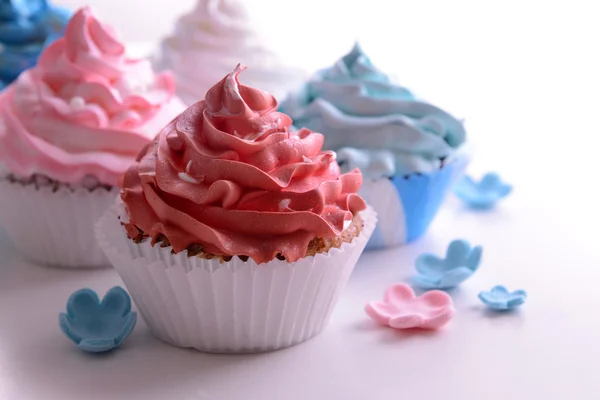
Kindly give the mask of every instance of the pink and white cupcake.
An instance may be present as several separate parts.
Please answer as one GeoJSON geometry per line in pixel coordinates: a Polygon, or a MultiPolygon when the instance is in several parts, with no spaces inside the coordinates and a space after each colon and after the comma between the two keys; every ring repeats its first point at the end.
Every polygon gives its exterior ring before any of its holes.
{"type": "Polygon", "coordinates": [[[376,217],[357,193],[363,180],[358,168],[342,175],[333,152],[321,150],[324,136],[306,129],[290,133],[291,118],[278,112],[275,97],[256,89],[239,84],[238,75],[244,68],[239,66],[207,92],[206,99],[193,105],[167,126],[123,177],[121,194],[122,204],[113,206],[97,225],[97,239],[126,285],[143,317],[154,334],[172,344],[212,352],[253,352],[273,350],[303,342],[322,331],[349,276],[375,227],[376,217]]]}
{"type": "Polygon", "coordinates": [[[176,96],[173,78],[169,73],[155,74],[148,60],[128,59],[124,46],[113,29],[97,20],[88,7],[78,10],[67,25],[65,36],[52,44],[42,53],[37,66],[25,72],[0,95],[0,222],[17,248],[29,259],[42,263],[67,267],[94,267],[106,265],[107,261],[95,243],[93,232],[93,224],[113,202],[118,192],[116,188],[119,178],[144,146],[148,145],[160,130],[183,110],[184,106],[176,96]]]}

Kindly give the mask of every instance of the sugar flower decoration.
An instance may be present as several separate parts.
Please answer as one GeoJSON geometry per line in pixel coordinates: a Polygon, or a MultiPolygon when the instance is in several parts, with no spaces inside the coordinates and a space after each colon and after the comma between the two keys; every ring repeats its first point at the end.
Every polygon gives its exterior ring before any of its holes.
{"type": "Polygon", "coordinates": [[[496,173],[486,173],[481,180],[477,182],[468,176],[463,177],[454,187],[454,193],[471,208],[482,209],[491,209],[501,199],[509,195],[512,189],[511,185],[502,182],[500,176],[496,173]]]}
{"type": "Polygon", "coordinates": [[[120,287],[114,287],[107,292],[101,302],[95,291],[86,288],[78,290],[69,297],[66,308],[68,312],[59,314],[59,325],[64,334],[80,348],[88,352],[105,352],[120,346],[125,339],[130,335],[134,328],[137,320],[137,313],[131,311],[131,299],[125,290],[120,287]]]}
{"type": "Polygon", "coordinates": [[[481,291],[478,296],[481,301],[488,307],[495,310],[511,310],[516,308],[525,303],[527,296],[526,292],[523,290],[518,290],[511,292],[505,287],[501,285],[497,285],[489,291],[481,291]]]}
{"type": "Polygon", "coordinates": [[[436,290],[427,292],[420,296],[416,296],[411,287],[405,284],[394,284],[385,291],[383,302],[376,301],[372,301],[367,304],[365,308],[366,313],[374,320],[379,323],[397,329],[421,328],[422,329],[437,329],[448,323],[455,313],[451,298],[447,293],[436,290]]]}
{"type": "Polygon", "coordinates": [[[456,287],[475,273],[480,264],[483,249],[480,245],[472,248],[468,241],[462,240],[454,240],[449,245],[446,253],[446,257],[442,258],[430,253],[421,254],[417,259],[415,264],[418,274],[412,279],[415,286],[425,289],[445,289],[456,287]]]}

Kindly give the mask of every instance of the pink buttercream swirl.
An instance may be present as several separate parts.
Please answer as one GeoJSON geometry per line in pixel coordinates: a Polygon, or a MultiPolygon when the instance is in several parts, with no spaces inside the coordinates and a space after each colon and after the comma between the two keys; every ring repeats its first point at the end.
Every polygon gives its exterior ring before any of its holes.
{"type": "Polygon", "coordinates": [[[128,59],[124,47],[111,27],[101,24],[88,7],[78,10],[68,24],[64,37],[56,41],[43,52],[36,67],[22,74],[20,78],[1,95],[0,102],[0,160],[11,170],[20,175],[27,176],[37,173],[67,183],[77,183],[87,175],[92,175],[105,184],[116,185],[119,177],[127,168],[142,148],[171,120],[183,109],[178,99],[174,97],[174,81],[169,73],[155,75],[148,60],[128,59]]]}
{"type": "Polygon", "coordinates": [[[364,200],[356,194],[362,183],[362,175],[358,169],[342,175],[333,152],[321,151],[324,136],[306,129],[290,133],[291,118],[277,111],[277,101],[268,93],[239,84],[237,75],[246,68],[239,66],[208,91],[205,100],[194,104],[166,127],[123,177],[121,196],[128,211],[130,220],[126,227],[130,237],[135,237],[140,229],[154,240],[163,235],[168,239],[175,252],[183,251],[193,244],[200,244],[205,252],[217,255],[241,255],[251,257],[258,263],[271,261],[280,253],[291,263],[306,255],[308,243],[316,237],[329,238],[338,236],[354,215],[366,207],[364,200]]]}

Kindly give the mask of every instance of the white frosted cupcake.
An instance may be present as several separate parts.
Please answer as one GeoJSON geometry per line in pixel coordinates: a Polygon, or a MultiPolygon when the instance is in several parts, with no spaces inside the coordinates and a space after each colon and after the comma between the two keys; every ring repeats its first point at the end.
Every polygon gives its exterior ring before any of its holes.
{"type": "Polygon", "coordinates": [[[198,0],[195,9],[183,16],[176,22],[174,34],[163,41],[158,59],[158,67],[171,69],[175,75],[178,95],[189,105],[204,98],[207,90],[217,81],[231,70],[231,66],[240,63],[252,66],[245,76],[245,80],[249,85],[262,88],[278,98],[283,96],[300,84],[307,76],[305,72],[286,63],[278,53],[268,45],[265,37],[261,35],[241,2],[234,0],[198,0]]]}
{"type": "Polygon", "coordinates": [[[117,270],[146,322],[155,335],[172,344],[212,352],[253,352],[273,350],[303,342],[322,331],[349,276],[375,227],[376,217],[357,193],[363,180],[359,170],[341,174],[334,153],[321,151],[323,136],[308,130],[290,133],[291,118],[276,111],[277,101],[267,93],[239,84],[237,77],[243,68],[239,67],[208,91],[205,101],[197,102],[167,126],[124,176],[121,193],[122,205],[114,207],[100,220],[97,229],[98,241],[117,270]]]}
{"type": "Polygon", "coordinates": [[[0,95],[0,222],[17,248],[28,258],[41,263],[67,267],[95,267],[109,264],[95,242],[93,232],[94,223],[115,200],[119,177],[135,159],[140,150],[149,143],[161,128],[181,112],[185,106],[174,96],[175,88],[171,74],[155,75],[148,60],[128,59],[123,45],[110,27],[99,22],[88,7],[75,12],[66,29],[65,35],[43,51],[37,66],[25,72],[0,95]]]}

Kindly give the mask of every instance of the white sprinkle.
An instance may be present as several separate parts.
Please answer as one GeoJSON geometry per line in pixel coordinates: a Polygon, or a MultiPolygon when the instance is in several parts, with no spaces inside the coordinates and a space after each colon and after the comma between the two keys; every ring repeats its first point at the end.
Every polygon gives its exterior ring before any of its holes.
{"type": "Polygon", "coordinates": [[[335,161],[337,158],[337,154],[333,151],[326,151],[325,154],[330,156],[328,157],[324,157],[321,159],[321,163],[325,164],[329,164],[331,161],[335,161]]]}
{"type": "Polygon", "coordinates": [[[85,99],[79,96],[75,96],[71,98],[70,103],[70,107],[75,110],[80,110],[84,108],[86,104],[85,99]]]}
{"type": "Polygon", "coordinates": [[[190,172],[191,167],[192,163],[192,160],[190,160],[187,164],[185,170],[185,171],[188,175],[190,172]]]}
{"type": "Polygon", "coordinates": [[[199,182],[193,177],[184,172],[179,172],[179,174],[178,175],[180,179],[189,183],[192,183],[195,184],[199,182]]]}
{"type": "Polygon", "coordinates": [[[307,163],[311,163],[312,161],[311,159],[306,156],[303,155],[302,157],[303,161],[307,163]]]}
{"type": "Polygon", "coordinates": [[[266,134],[268,131],[278,129],[281,122],[281,118],[278,118],[274,121],[269,123],[265,123],[259,131],[253,135],[246,136],[244,139],[248,141],[254,141],[261,138],[264,134],[266,134]]]}
{"type": "Polygon", "coordinates": [[[280,201],[279,206],[279,210],[281,211],[288,210],[291,203],[291,199],[284,199],[280,201]]]}
{"type": "Polygon", "coordinates": [[[229,96],[235,101],[241,101],[242,97],[239,91],[239,88],[237,83],[236,82],[236,77],[234,73],[230,73],[226,78],[225,89],[228,93],[229,96]]]}
{"type": "Polygon", "coordinates": [[[352,224],[352,220],[344,220],[343,229],[344,230],[345,230],[352,224]]]}

